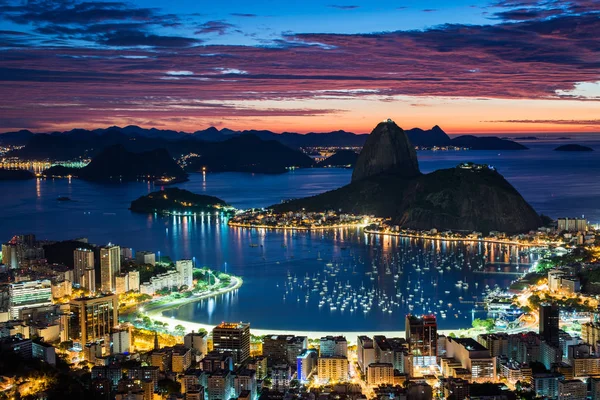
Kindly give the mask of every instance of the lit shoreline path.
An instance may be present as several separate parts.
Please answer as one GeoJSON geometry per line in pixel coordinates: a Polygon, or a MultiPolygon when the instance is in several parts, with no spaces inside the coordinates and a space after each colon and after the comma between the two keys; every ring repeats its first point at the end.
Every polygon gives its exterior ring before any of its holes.
{"type": "MultiPolygon", "coordinates": [[[[186,298],[178,299],[172,299],[168,303],[163,303],[164,299],[162,297],[129,309],[121,313],[124,320],[129,319],[137,312],[154,320],[169,324],[175,321],[186,327],[186,331],[194,329],[188,327],[198,325],[203,328],[204,325],[174,319],[162,315],[163,312],[171,309],[180,307],[186,304],[192,303],[209,298],[214,297],[234,291],[240,288],[243,283],[243,278],[235,276],[230,276],[231,281],[227,286],[216,290],[210,289],[200,294],[186,298]]],[[[220,279],[213,275],[215,282],[214,287],[220,283],[220,279]]]]}

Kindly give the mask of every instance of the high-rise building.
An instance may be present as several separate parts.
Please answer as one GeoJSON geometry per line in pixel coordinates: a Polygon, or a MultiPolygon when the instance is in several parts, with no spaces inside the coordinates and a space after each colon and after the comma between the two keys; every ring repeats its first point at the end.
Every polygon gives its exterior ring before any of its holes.
{"type": "Polygon", "coordinates": [[[92,250],[85,248],[79,248],[74,251],[74,283],[83,287],[84,275],[86,274],[86,270],[90,269],[94,269],[94,254],[92,250]]]}
{"type": "Polygon", "coordinates": [[[437,323],[435,315],[426,315],[419,317],[407,314],[405,326],[406,334],[406,339],[409,348],[409,352],[413,357],[413,363],[420,365],[431,365],[436,363],[437,353],[437,323]]]}
{"type": "Polygon", "coordinates": [[[314,372],[317,366],[318,355],[316,349],[305,349],[301,354],[297,356],[297,376],[299,381],[303,383],[308,382],[309,379],[314,372]]]}
{"type": "Polygon", "coordinates": [[[372,339],[366,336],[359,336],[357,339],[357,357],[359,366],[363,373],[366,375],[369,364],[375,363],[375,353],[374,344],[372,339]]]}
{"type": "Polygon", "coordinates": [[[386,385],[394,383],[394,369],[393,364],[389,363],[373,363],[369,365],[368,370],[366,377],[367,384],[373,386],[386,385]]]}
{"type": "Polygon", "coordinates": [[[318,380],[324,383],[333,382],[347,381],[348,377],[348,361],[347,357],[336,356],[328,357],[322,357],[320,356],[318,360],[318,380]]]}
{"type": "Polygon", "coordinates": [[[187,348],[192,349],[195,353],[200,354],[205,357],[208,352],[207,347],[207,334],[203,332],[192,332],[184,335],[184,346],[187,348]]]}
{"type": "Polygon", "coordinates": [[[557,223],[557,230],[560,232],[564,231],[575,232],[585,232],[587,229],[587,221],[583,218],[558,218],[557,223]]]}
{"type": "Polygon", "coordinates": [[[129,271],[128,274],[128,290],[131,291],[135,292],[139,292],[140,288],[140,275],[139,271],[129,271]]]}
{"type": "Polygon", "coordinates": [[[52,304],[52,295],[51,280],[36,280],[34,281],[27,281],[9,284],[9,308],[11,320],[20,318],[19,313],[21,309],[43,306],[52,304]]]}
{"type": "Polygon", "coordinates": [[[120,274],[115,277],[115,280],[114,293],[118,295],[121,294],[125,293],[130,290],[129,289],[129,281],[128,274],[120,274]]]}
{"type": "Polygon", "coordinates": [[[100,297],[73,299],[70,304],[69,326],[68,327],[70,340],[79,341],[83,344],[101,339],[110,334],[112,330],[118,322],[118,300],[115,294],[100,297]]]}
{"type": "Polygon", "coordinates": [[[96,275],[95,270],[93,267],[85,270],[80,284],[81,288],[82,288],[88,291],[92,294],[96,292],[96,275]]]}
{"type": "Polygon", "coordinates": [[[178,260],[176,263],[176,269],[179,273],[181,277],[181,284],[187,286],[188,289],[192,289],[193,285],[193,264],[192,260],[186,259],[188,260],[178,260]]]}
{"type": "Polygon", "coordinates": [[[223,322],[214,328],[212,332],[213,340],[213,349],[221,353],[228,352],[232,353],[234,362],[237,363],[243,363],[250,355],[250,325],[247,323],[227,323],[223,322]]]}
{"type": "Polygon", "coordinates": [[[116,329],[111,333],[112,351],[113,354],[120,354],[129,353],[132,342],[132,335],[130,327],[125,329],[116,329]]]}
{"type": "Polygon", "coordinates": [[[347,347],[348,347],[346,338],[342,336],[328,336],[320,338],[319,357],[332,357],[336,356],[343,357],[347,357],[347,347]]]}
{"type": "Polygon", "coordinates": [[[119,274],[121,266],[120,251],[120,246],[109,245],[100,249],[101,282],[101,289],[105,292],[115,292],[116,276],[119,274]]]}
{"type": "Polygon", "coordinates": [[[233,377],[230,371],[224,370],[219,370],[212,373],[207,379],[207,388],[208,400],[218,400],[229,399],[233,397],[234,393],[234,386],[233,377]]]}
{"type": "Polygon", "coordinates": [[[269,365],[273,365],[287,360],[287,342],[294,336],[288,335],[265,335],[263,339],[262,355],[267,357],[269,365]]]}
{"type": "Polygon", "coordinates": [[[566,380],[558,382],[558,400],[587,400],[587,384],[580,380],[566,380]]]}
{"type": "Polygon", "coordinates": [[[541,305],[539,309],[539,333],[547,343],[554,347],[559,347],[559,307],[555,304],[547,304],[545,305],[541,305]]]}

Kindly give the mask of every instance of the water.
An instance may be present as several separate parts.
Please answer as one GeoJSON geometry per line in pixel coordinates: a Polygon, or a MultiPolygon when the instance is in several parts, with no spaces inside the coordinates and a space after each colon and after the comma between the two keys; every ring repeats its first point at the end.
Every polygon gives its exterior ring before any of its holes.
{"type": "MultiPolygon", "coordinates": [[[[256,328],[348,331],[403,330],[403,315],[409,311],[408,297],[425,298],[421,304],[412,299],[413,312],[438,312],[441,328],[453,329],[470,324],[475,300],[480,299],[485,285],[505,287],[516,275],[480,272],[484,254],[495,264],[485,267],[488,272],[513,272],[526,267],[529,260],[519,258],[518,248],[504,249],[497,246],[483,248],[391,238],[366,238],[360,231],[346,230],[320,233],[263,231],[228,228],[225,220],[205,217],[157,217],[131,213],[127,208],[131,200],[157,189],[149,183],[97,184],[74,180],[37,180],[18,182],[0,182],[0,205],[4,213],[0,221],[0,240],[4,241],[18,233],[34,233],[41,239],[61,240],[87,236],[92,243],[103,244],[110,241],[137,250],[151,250],[174,258],[194,258],[197,266],[205,266],[243,276],[245,283],[239,291],[219,298],[183,307],[176,312],[179,317],[206,323],[234,320],[250,321],[256,328]],[[328,293],[332,292],[335,281],[342,282],[346,293],[358,293],[361,287],[376,292],[377,303],[383,299],[382,306],[372,306],[369,312],[319,306],[320,292],[312,292],[298,286],[287,287],[289,273],[300,282],[307,275],[324,277],[327,262],[331,263],[335,276],[328,272],[328,293]],[[73,202],[57,202],[57,196],[69,196],[73,202]],[[456,287],[458,280],[469,282],[468,288],[456,287]],[[444,273],[440,274],[434,265],[443,264],[444,273]],[[410,257],[421,257],[415,262],[409,262],[410,257]],[[448,317],[441,319],[442,308],[448,317]],[[374,263],[378,274],[372,275],[374,263]],[[250,247],[252,242],[263,246],[250,247]],[[390,303],[399,299],[399,305],[390,303]]],[[[555,217],[584,215],[593,222],[600,220],[597,200],[600,194],[600,157],[597,153],[564,153],[550,151],[558,145],[567,142],[528,142],[532,150],[519,152],[419,152],[419,163],[423,172],[454,166],[460,162],[469,161],[494,165],[522,194],[538,212],[555,217]]],[[[285,199],[309,196],[344,185],[350,180],[351,170],[309,169],[274,176],[233,173],[192,175],[190,181],[178,186],[193,191],[217,196],[240,208],[267,206],[285,199]]],[[[599,142],[577,140],[595,147],[599,142]]]]}

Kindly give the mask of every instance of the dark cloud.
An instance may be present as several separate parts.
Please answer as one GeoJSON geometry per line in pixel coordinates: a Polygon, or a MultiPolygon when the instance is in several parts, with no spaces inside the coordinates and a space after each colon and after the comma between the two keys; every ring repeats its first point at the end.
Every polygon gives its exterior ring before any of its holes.
{"type": "Polygon", "coordinates": [[[224,35],[229,31],[235,28],[235,25],[229,23],[225,21],[219,20],[215,20],[213,21],[208,21],[202,24],[198,25],[197,29],[194,34],[204,35],[207,34],[213,34],[224,35]]]}
{"type": "Polygon", "coordinates": [[[176,21],[177,17],[173,15],[160,15],[156,9],[148,8],[133,7],[124,2],[116,1],[94,1],[82,2],[71,0],[30,0],[26,2],[20,1],[5,1],[5,4],[0,6],[0,11],[6,19],[22,24],[34,23],[71,24],[83,25],[93,23],[108,21],[125,21],[138,20],[161,24],[165,23],[169,25],[176,21]]]}
{"type": "Polygon", "coordinates": [[[129,30],[113,32],[103,35],[99,42],[108,46],[127,47],[145,46],[152,47],[187,47],[199,44],[203,41],[191,38],[176,36],[167,36],[151,34],[139,31],[129,30]]]}
{"type": "Polygon", "coordinates": [[[421,11],[429,13],[430,12],[435,12],[438,10],[436,9],[424,9],[421,11]]]}
{"type": "Polygon", "coordinates": [[[257,14],[243,13],[232,13],[229,15],[237,17],[253,18],[258,16],[257,14]]]}
{"type": "Polygon", "coordinates": [[[356,5],[330,5],[327,7],[343,10],[352,10],[360,8],[360,6],[356,5]]]}
{"type": "Polygon", "coordinates": [[[493,18],[509,21],[517,21],[536,20],[543,19],[557,15],[563,13],[563,10],[557,9],[550,9],[546,10],[538,9],[532,9],[521,8],[517,9],[495,13],[493,14],[493,18]]]}

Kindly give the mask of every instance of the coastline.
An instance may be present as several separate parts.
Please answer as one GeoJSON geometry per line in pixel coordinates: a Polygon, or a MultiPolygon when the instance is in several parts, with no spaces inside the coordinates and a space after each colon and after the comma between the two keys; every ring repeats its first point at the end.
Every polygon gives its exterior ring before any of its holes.
{"type": "Polygon", "coordinates": [[[353,228],[363,228],[367,225],[363,224],[343,224],[323,226],[313,226],[309,227],[291,226],[287,227],[285,226],[276,226],[264,225],[248,224],[233,222],[228,222],[228,226],[238,228],[262,229],[275,230],[286,230],[309,231],[318,231],[330,229],[353,228]]]}
{"type": "MultiPolygon", "coordinates": [[[[232,284],[227,287],[211,293],[164,304],[156,304],[153,308],[152,303],[143,304],[136,308],[132,308],[121,314],[124,316],[129,316],[136,310],[144,309],[142,313],[152,319],[169,324],[169,326],[181,325],[185,327],[186,332],[196,331],[203,329],[210,332],[216,325],[199,322],[193,322],[164,316],[162,312],[201,300],[214,297],[234,291],[240,288],[243,283],[243,278],[232,276],[232,284]]],[[[333,331],[303,330],[271,329],[259,327],[253,329],[252,322],[248,321],[251,326],[251,333],[258,336],[274,334],[275,335],[287,335],[306,336],[310,339],[318,339],[324,336],[337,335],[342,335],[346,337],[350,343],[354,343],[357,336],[364,335],[372,336],[377,335],[384,335],[390,337],[404,337],[405,330],[387,331],[333,331]]],[[[438,330],[438,333],[445,335],[452,333],[459,334],[464,333],[465,328],[458,329],[446,329],[438,330]]]]}
{"type": "Polygon", "coordinates": [[[525,247],[537,247],[548,246],[548,244],[530,244],[511,241],[507,241],[498,239],[492,239],[480,238],[476,239],[462,238],[453,238],[423,235],[404,233],[386,232],[372,231],[364,228],[364,232],[371,235],[392,236],[412,238],[422,239],[436,241],[453,241],[470,242],[493,243],[509,245],[513,245],[525,247]]]}

